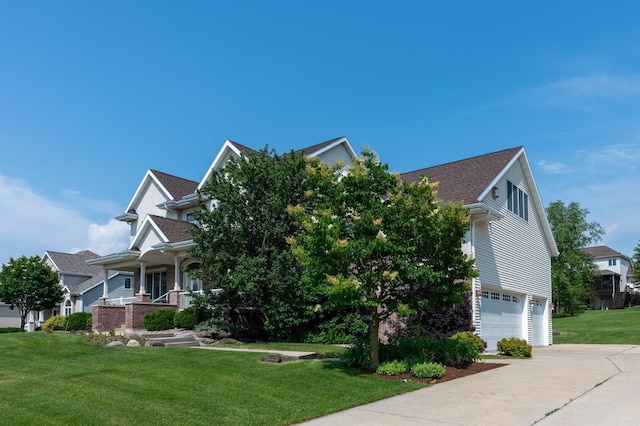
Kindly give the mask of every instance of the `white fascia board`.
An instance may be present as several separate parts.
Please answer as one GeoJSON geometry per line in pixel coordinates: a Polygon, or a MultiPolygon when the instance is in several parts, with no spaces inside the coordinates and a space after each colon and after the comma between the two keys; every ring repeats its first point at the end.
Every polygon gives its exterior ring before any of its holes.
{"type": "Polygon", "coordinates": [[[481,202],[470,204],[465,206],[470,210],[470,214],[480,214],[486,216],[481,220],[486,220],[490,221],[502,219],[505,216],[497,210],[481,202]]]}
{"type": "Polygon", "coordinates": [[[130,244],[129,249],[130,251],[134,247],[139,247],[140,243],[143,238],[147,233],[150,228],[154,229],[160,236],[162,240],[168,241],[168,238],[166,236],[157,225],[150,216],[146,216],[142,224],[142,225],[138,231],[130,244]]]}
{"type": "Polygon", "coordinates": [[[190,195],[184,197],[180,200],[170,200],[156,205],[156,207],[168,210],[182,209],[193,206],[197,206],[198,202],[197,193],[196,194],[190,195]]]}
{"type": "Polygon", "coordinates": [[[328,151],[341,144],[344,144],[347,150],[354,159],[358,156],[346,137],[342,137],[333,143],[308,155],[308,157],[312,158],[320,155],[323,153],[328,151]]]}
{"type": "Polygon", "coordinates": [[[158,186],[164,194],[165,198],[168,200],[172,199],[170,192],[164,187],[151,170],[147,170],[134,195],[125,210],[125,214],[130,211],[137,202],[144,194],[144,189],[146,185],[149,180],[153,180],[158,186]]]}
{"type": "Polygon", "coordinates": [[[138,215],[136,214],[129,213],[125,213],[114,217],[114,219],[119,220],[117,221],[125,222],[129,223],[138,219],[138,215]]]}
{"type": "Polygon", "coordinates": [[[53,259],[46,250],[41,259],[41,260],[44,264],[45,260],[45,258],[48,258],[53,265],[56,271],[59,271],[60,268],[56,265],[53,259]]]}
{"type": "Polygon", "coordinates": [[[174,243],[165,243],[157,244],[150,247],[156,250],[180,250],[184,249],[189,248],[195,245],[194,240],[187,240],[183,241],[174,243]]]}
{"type": "Polygon", "coordinates": [[[524,164],[522,168],[526,180],[531,191],[530,197],[541,221],[541,226],[544,234],[547,240],[548,246],[552,257],[557,257],[559,253],[546,213],[529,161],[525,150],[523,147],[512,159],[502,171],[498,174],[487,188],[483,192],[479,197],[479,201],[485,198],[492,189],[514,164],[522,158],[524,164]]]}
{"type": "Polygon", "coordinates": [[[133,250],[124,251],[97,258],[93,259],[86,260],[85,262],[90,265],[98,265],[100,266],[109,264],[118,261],[134,259],[140,257],[140,252],[133,250]]]}
{"type": "Polygon", "coordinates": [[[197,191],[201,189],[210,177],[214,170],[217,170],[229,151],[234,152],[239,158],[241,155],[241,153],[230,140],[226,140],[222,147],[214,159],[197,188],[197,191]]]}

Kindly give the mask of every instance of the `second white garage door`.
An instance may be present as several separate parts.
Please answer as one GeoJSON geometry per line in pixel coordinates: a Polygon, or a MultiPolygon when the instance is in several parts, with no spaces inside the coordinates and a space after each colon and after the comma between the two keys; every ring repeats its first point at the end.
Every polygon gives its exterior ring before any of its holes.
{"type": "Polygon", "coordinates": [[[524,297],[509,294],[497,291],[485,291],[481,292],[483,296],[481,304],[482,337],[487,343],[487,350],[496,350],[498,341],[503,338],[508,337],[512,337],[523,338],[523,329],[522,324],[524,301],[524,297]]]}

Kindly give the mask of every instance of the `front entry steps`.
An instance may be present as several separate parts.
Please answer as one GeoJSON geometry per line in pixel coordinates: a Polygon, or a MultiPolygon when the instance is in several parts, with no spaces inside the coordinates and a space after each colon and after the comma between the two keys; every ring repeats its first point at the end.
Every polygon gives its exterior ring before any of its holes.
{"type": "Polygon", "coordinates": [[[141,334],[140,337],[146,338],[146,346],[182,347],[196,347],[200,346],[199,341],[195,339],[192,334],[178,334],[171,332],[167,332],[165,333],[149,333],[141,334]]]}

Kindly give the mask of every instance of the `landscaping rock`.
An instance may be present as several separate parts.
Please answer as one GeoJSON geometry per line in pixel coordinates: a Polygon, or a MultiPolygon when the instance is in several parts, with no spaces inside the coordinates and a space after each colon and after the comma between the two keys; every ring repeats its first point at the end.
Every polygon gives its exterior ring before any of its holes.
{"type": "Polygon", "coordinates": [[[224,330],[219,330],[214,337],[218,339],[220,339],[231,338],[232,335],[233,334],[224,330]]]}
{"type": "Polygon", "coordinates": [[[112,341],[107,344],[106,347],[120,347],[124,346],[124,343],[120,341],[112,341]]]}
{"type": "Polygon", "coordinates": [[[198,338],[198,340],[201,346],[208,346],[215,342],[214,341],[214,340],[210,338],[198,338]]]}
{"type": "Polygon", "coordinates": [[[141,344],[138,340],[132,339],[128,341],[126,346],[131,347],[137,347],[141,346],[141,344]]]}
{"type": "Polygon", "coordinates": [[[195,337],[200,338],[212,339],[213,337],[213,336],[209,331],[205,330],[201,331],[194,333],[195,337]]]}
{"type": "Polygon", "coordinates": [[[292,361],[296,359],[295,357],[290,357],[275,353],[276,354],[268,354],[262,357],[261,361],[265,362],[278,363],[289,361],[292,361]]]}
{"type": "Polygon", "coordinates": [[[151,340],[147,341],[145,346],[156,347],[164,347],[165,345],[163,342],[159,341],[158,341],[151,340]]]}
{"type": "Polygon", "coordinates": [[[232,338],[224,338],[220,340],[219,341],[218,343],[222,345],[233,344],[242,344],[242,342],[232,338]]]}

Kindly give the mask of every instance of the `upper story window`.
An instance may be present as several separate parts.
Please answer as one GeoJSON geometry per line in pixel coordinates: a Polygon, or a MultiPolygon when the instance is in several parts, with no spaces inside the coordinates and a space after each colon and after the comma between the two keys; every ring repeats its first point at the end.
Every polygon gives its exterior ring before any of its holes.
{"type": "Polygon", "coordinates": [[[132,279],[130,278],[125,278],[124,281],[124,288],[128,290],[131,289],[132,285],[132,279]]]}
{"type": "Polygon", "coordinates": [[[617,262],[617,259],[613,258],[608,260],[608,265],[611,266],[616,266],[617,262]]]}
{"type": "Polygon", "coordinates": [[[186,221],[192,223],[196,221],[195,214],[195,212],[191,212],[186,214],[186,221]]]}
{"type": "Polygon", "coordinates": [[[528,221],[528,195],[523,190],[519,188],[514,184],[507,180],[507,197],[508,209],[526,221],[528,221]]]}

